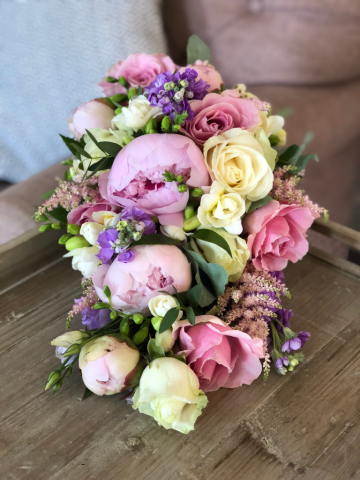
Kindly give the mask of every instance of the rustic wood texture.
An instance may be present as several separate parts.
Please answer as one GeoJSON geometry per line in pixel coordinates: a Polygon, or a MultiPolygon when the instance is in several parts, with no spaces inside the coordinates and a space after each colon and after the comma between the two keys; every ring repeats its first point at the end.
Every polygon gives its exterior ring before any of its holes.
{"type": "Polygon", "coordinates": [[[70,259],[61,259],[57,250],[49,256],[49,265],[36,269],[29,264],[22,278],[6,279],[7,291],[0,296],[0,438],[0,479],[5,480],[101,480],[136,479],[213,480],[217,479],[276,480],[318,479],[323,480],[360,479],[360,404],[360,284],[358,278],[309,255],[296,265],[290,264],[285,272],[286,282],[294,298],[284,301],[285,306],[294,310],[293,329],[311,331],[312,337],[304,349],[306,361],[283,378],[272,371],[266,383],[260,378],[251,385],[232,390],[224,389],[209,394],[209,404],[197,421],[195,432],[185,435],[159,427],[152,418],[139,414],[116,395],[102,398],[93,396],[81,402],[84,387],[77,369],[56,395],[43,391],[48,373],[59,365],[49,341],[64,331],[66,313],[80,293],[80,274],[72,270],[70,259]]]}

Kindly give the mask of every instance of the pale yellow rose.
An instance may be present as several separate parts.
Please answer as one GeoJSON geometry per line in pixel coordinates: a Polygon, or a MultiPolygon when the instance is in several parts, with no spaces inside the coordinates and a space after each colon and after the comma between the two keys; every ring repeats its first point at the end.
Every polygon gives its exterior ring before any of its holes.
{"type": "Polygon", "coordinates": [[[264,150],[253,134],[245,130],[236,128],[225,132],[221,135],[212,137],[205,142],[204,147],[204,155],[206,164],[212,180],[217,180],[225,189],[228,193],[233,192],[245,197],[252,201],[257,201],[265,197],[271,190],[273,183],[273,175],[272,170],[264,155],[264,150]]]}

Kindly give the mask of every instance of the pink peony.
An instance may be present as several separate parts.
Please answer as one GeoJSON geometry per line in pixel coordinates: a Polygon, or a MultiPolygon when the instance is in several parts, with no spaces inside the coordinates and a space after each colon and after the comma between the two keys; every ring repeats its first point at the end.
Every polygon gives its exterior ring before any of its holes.
{"type": "Polygon", "coordinates": [[[110,205],[108,201],[104,200],[103,202],[99,203],[86,203],[82,204],[70,212],[69,212],[67,216],[67,220],[69,224],[74,224],[81,225],[86,222],[95,222],[92,216],[93,212],[106,211],[110,211],[117,212],[120,210],[116,206],[110,205]]]}
{"type": "Polygon", "coordinates": [[[234,388],[245,384],[249,385],[261,374],[262,366],[259,359],[263,357],[263,343],[259,338],[252,338],[246,333],[233,329],[216,317],[211,315],[197,316],[195,326],[190,325],[188,321],[175,322],[173,336],[178,337],[180,352],[185,354],[187,362],[199,379],[201,389],[206,392],[217,390],[221,387],[234,388]]]}
{"type": "Polygon", "coordinates": [[[173,285],[179,293],[189,290],[191,283],[191,269],[190,264],[184,254],[176,246],[162,245],[154,245],[150,246],[138,246],[131,248],[136,255],[130,263],[123,263],[116,260],[110,265],[100,265],[92,278],[96,292],[102,301],[108,302],[102,288],[106,285],[110,288],[112,305],[127,314],[136,313],[141,313],[146,316],[150,314],[148,303],[150,299],[158,295],[160,290],[164,290],[170,293],[174,293],[173,285]]]}
{"type": "MultiPolygon", "coordinates": [[[[158,74],[167,71],[174,73],[175,69],[175,66],[171,58],[162,54],[155,54],[151,55],[145,54],[132,54],[123,61],[120,61],[113,65],[106,73],[106,77],[110,76],[119,79],[122,75],[128,81],[131,87],[140,85],[142,87],[148,86],[155,78],[158,74]]],[[[108,97],[120,93],[126,93],[126,89],[118,83],[109,83],[104,79],[97,84],[103,89],[104,94],[108,97]]]]}
{"type": "Polygon", "coordinates": [[[109,106],[98,100],[92,100],[74,109],[71,116],[68,121],[68,126],[70,131],[74,138],[79,139],[86,133],[86,129],[95,128],[101,128],[108,130],[111,126],[111,121],[114,116],[114,110],[109,106]]]}
{"type": "Polygon", "coordinates": [[[235,96],[229,95],[219,95],[214,93],[210,93],[202,100],[196,100],[191,103],[191,107],[194,113],[194,119],[185,124],[185,128],[182,128],[182,132],[190,136],[198,145],[202,145],[211,137],[221,134],[226,131],[234,128],[251,129],[261,122],[259,112],[254,102],[248,99],[235,98],[235,96]]]}
{"type": "Polygon", "coordinates": [[[187,69],[185,68],[190,68],[194,70],[198,73],[198,79],[202,79],[207,82],[210,86],[209,90],[210,92],[221,88],[223,81],[219,72],[216,71],[215,68],[206,61],[197,60],[194,64],[183,67],[179,69],[179,72],[182,73],[187,69]]]}
{"type": "Polygon", "coordinates": [[[289,260],[295,263],[303,257],[308,251],[308,243],[306,239],[306,231],[311,225],[314,219],[313,215],[310,209],[299,205],[294,205],[282,204],[275,200],[272,200],[266,205],[245,216],[243,220],[244,233],[248,233],[247,243],[253,263],[257,270],[262,270],[277,271],[282,270],[286,267],[289,260]]]}
{"type": "Polygon", "coordinates": [[[189,198],[189,191],[179,193],[178,182],[164,182],[164,176],[165,170],[184,177],[184,182],[190,187],[209,186],[209,177],[202,153],[192,140],[184,136],[173,134],[149,134],[137,138],[119,152],[109,173],[107,172],[99,177],[100,194],[112,204],[128,207],[136,206],[144,211],[158,216],[161,223],[179,226],[183,226],[183,213],[189,198]]]}
{"type": "Polygon", "coordinates": [[[83,382],[87,388],[97,395],[112,395],[134,387],[142,368],[142,363],[140,353],[136,348],[130,346],[125,342],[115,336],[98,337],[86,344],[81,350],[79,358],[79,366],[81,370],[83,382]]]}

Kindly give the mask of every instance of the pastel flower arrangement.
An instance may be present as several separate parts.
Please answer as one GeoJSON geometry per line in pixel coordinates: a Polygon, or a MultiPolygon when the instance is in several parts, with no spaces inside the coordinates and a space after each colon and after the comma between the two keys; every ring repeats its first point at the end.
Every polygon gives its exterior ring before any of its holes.
{"type": "Polygon", "coordinates": [[[121,393],[136,410],[151,416],[163,427],[188,434],[208,402],[206,394],[222,387],[234,388],[250,384],[263,373],[266,381],[272,364],[278,373],[284,375],[305,359],[302,349],[311,335],[307,332],[294,333],[289,326],[293,312],[282,307],[281,296],[289,296],[282,273],[288,262],[299,261],[309,250],[306,234],[314,219],[327,212],[313,203],[297,186],[308,161],[316,156],[302,153],[306,145],[285,147],[284,118],[271,113],[271,106],[248,92],[242,83],[226,90],[220,74],[210,63],[208,49],[198,37],[191,36],[188,45],[188,66],[179,68],[167,55],[134,54],[112,66],[99,85],[105,95],[74,109],[68,123],[72,137],[61,137],[73,155],[63,163],[69,167],[56,190],[46,194],[34,217],[43,222],[40,231],[67,228],[58,242],[66,247],[74,269],[82,273],[83,296],[76,300],[67,320],[68,331],[75,316],[80,316],[84,328],[67,332],[52,341],[61,365],[50,374],[45,388],[56,392],[78,362],[85,388],[84,398],[93,393],[101,396],[121,393]]]}

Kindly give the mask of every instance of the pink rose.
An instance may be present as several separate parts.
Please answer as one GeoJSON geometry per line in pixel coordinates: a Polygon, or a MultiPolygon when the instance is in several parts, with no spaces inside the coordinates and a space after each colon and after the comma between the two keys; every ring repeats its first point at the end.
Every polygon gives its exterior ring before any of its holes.
{"type": "MultiPolygon", "coordinates": [[[[151,55],[145,54],[132,54],[123,61],[120,61],[113,65],[106,73],[106,77],[110,76],[119,79],[122,75],[128,81],[131,87],[137,86],[146,87],[153,81],[158,74],[167,71],[174,73],[175,69],[175,66],[171,58],[162,54],[155,54],[151,55]]],[[[108,97],[120,93],[126,93],[126,89],[118,83],[109,83],[104,79],[97,84],[103,89],[104,94],[108,97]]]]}
{"type": "Polygon", "coordinates": [[[235,128],[240,128],[249,130],[261,122],[259,112],[255,104],[251,100],[247,99],[236,98],[230,95],[219,95],[214,93],[210,93],[202,100],[195,100],[191,102],[191,107],[194,113],[194,119],[185,124],[185,128],[181,128],[182,132],[188,135],[199,145],[203,145],[210,137],[218,135],[228,130],[235,128]]]}
{"type": "Polygon", "coordinates": [[[161,223],[179,226],[183,226],[183,213],[189,198],[189,191],[179,192],[178,182],[164,182],[164,175],[166,169],[176,176],[182,175],[186,184],[190,187],[209,186],[209,177],[202,153],[192,140],[184,136],[173,134],[148,134],[135,139],[118,153],[110,171],[99,177],[100,192],[103,197],[108,199],[111,204],[127,207],[136,206],[144,211],[158,216],[161,223]]]}
{"type": "Polygon", "coordinates": [[[92,277],[95,289],[101,301],[108,302],[102,288],[106,285],[110,288],[112,305],[127,314],[136,313],[141,313],[146,316],[150,314],[148,303],[150,299],[158,295],[160,290],[164,290],[170,293],[174,292],[173,285],[180,293],[189,290],[191,283],[191,269],[190,264],[184,254],[176,246],[162,245],[154,245],[150,246],[138,246],[131,248],[136,255],[130,263],[123,263],[116,260],[110,265],[101,265],[92,277]]]}
{"type": "Polygon", "coordinates": [[[71,116],[68,121],[68,127],[74,138],[79,139],[86,133],[86,129],[95,128],[101,128],[108,130],[111,126],[111,121],[114,116],[114,110],[109,106],[98,100],[92,100],[74,109],[71,116]]]}
{"type": "Polygon", "coordinates": [[[81,225],[86,222],[95,222],[92,216],[93,212],[106,211],[119,212],[119,210],[116,206],[110,205],[108,201],[104,200],[103,202],[99,203],[85,203],[76,208],[70,212],[69,212],[67,216],[67,220],[69,224],[74,224],[81,225]]]}
{"type": "Polygon", "coordinates": [[[209,315],[197,316],[195,325],[191,326],[188,321],[175,322],[173,336],[178,337],[180,352],[185,353],[186,361],[198,377],[200,382],[200,387],[204,392],[215,391],[221,387],[234,388],[245,384],[249,385],[261,374],[262,366],[259,359],[263,357],[263,349],[262,340],[258,338],[252,339],[248,334],[231,328],[215,316],[209,315]]]}
{"type": "Polygon", "coordinates": [[[310,209],[297,205],[280,204],[277,200],[272,200],[266,205],[245,216],[243,220],[244,233],[248,233],[247,243],[253,263],[257,270],[262,270],[277,271],[282,270],[286,267],[289,260],[295,263],[303,257],[308,251],[308,243],[306,239],[306,232],[313,222],[314,217],[310,209]]]}
{"type": "Polygon", "coordinates": [[[112,395],[134,387],[133,383],[137,378],[137,374],[141,373],[142,368],[142,362],[140,356],[140,352],[135,348],[131,347],[125,342],[120,340],[114,336],[104,336],[95,339],[85,345],[80,352],[79,361],[79,366],[81,370],[83,382],[87,388],[97,395],[112,395]]]}
{"type": "Polygon", "coordinates": [[[179,72],[182,73],[187,69],[185,68],[190,68],[194,70],[198,73],[198,79],[202,79],[207,82],[210,86],[209,90],[210,92],[221,88],[223,81],[219,72],[216,71],[215,68],[206,61],[197,60],[194,64],[183,67],[179,69],[179,72]]]}

